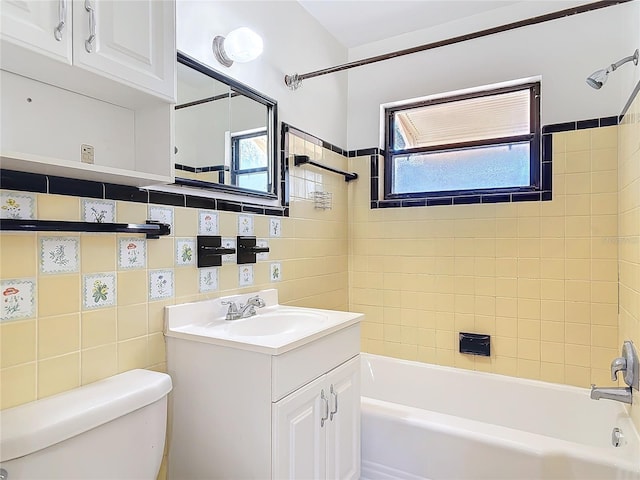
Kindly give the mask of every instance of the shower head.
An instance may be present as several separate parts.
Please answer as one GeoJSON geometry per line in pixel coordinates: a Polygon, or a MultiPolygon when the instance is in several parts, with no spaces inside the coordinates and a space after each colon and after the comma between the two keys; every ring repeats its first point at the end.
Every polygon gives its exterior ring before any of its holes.
{"type": "Polygon", "coordinates": [[[615,63],[611,64],[608,68],[599,70],[593,73],[586,79],[586,83],[590,86],[595,89],[600,89],[606,82],[608,78],[609,73],[613,72],[622,65],[630,61],[633,61],[634,65],[638,65],[639,54],[639,50],[637,48],[633,55],[624,58],[615,63]]]}
{"type": "Polygon", "coordinates": [[[600,89],[606,82],[608,78],[609,70],[602,69],[593,73],[586,79],[586,83],[590,86],[595,89],[600,89]]]}

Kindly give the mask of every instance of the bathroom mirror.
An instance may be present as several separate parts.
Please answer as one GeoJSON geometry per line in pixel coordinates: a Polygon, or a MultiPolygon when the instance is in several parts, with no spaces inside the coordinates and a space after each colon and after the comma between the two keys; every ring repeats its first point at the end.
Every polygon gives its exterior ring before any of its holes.
{"type": "Polygon", "coordinates": [[[177,104],[175,108],[175,184],[269,198],[277,198],[276,187],[278,183],[276,177],[276,143],[277,103],[273,100],[249,87],[216,71],[181,52],[177,54],[177,104]]]}

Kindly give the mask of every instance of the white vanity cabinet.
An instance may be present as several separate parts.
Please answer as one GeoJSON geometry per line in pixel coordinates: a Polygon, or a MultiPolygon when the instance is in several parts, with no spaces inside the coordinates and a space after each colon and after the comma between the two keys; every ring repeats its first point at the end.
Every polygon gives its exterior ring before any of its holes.
{"type": "Polygon", "coordinates": [[[2,0],[0,11],[0,65],[3,77],[1,160],[3,168],[92,180],[137,185],[148,185],[173,182],[173,106],[176,96],[175,0],[142,0],[130,1],[108,0],[2,0]],[[83,158],[84,144],[94,148],[93,159],[83,158]],[[104,123],[117,127],[105,131],[104,123]],[[78,130],[72,128],[76,123],[84,126],[78,130]],[[5,129],[8,119],[15,124],[5,129]]]}
{"type": "MultiPolygon", "coordinates": [[[[166,307],[167,368],[174,385],[171,395],[168,476],[169,480],[210,479],[324,479],[357,480],[360,475],[360,314],[312,309],[298,309],[336,317],[337,321],[330,320],[325,332],[319,331],[277,347],[248,343],[261,338],[251,337],[237,341],[207,336],[218,321],[210,319],[214,300],[166,307]],[[196,318],[203,318],[197,325],[191,324],[196,318]]],[[[221,324],[222,331],[239,324],[221,324]]],[[[253,319],[260,321],[260,311],[253,319]]]]}
{"type": "Polygon", "coordinates": [[[273,404],[273,479],[358,479],[360,471],[360,390],[359,386],[360,358],[358,356],[273,404]]]}

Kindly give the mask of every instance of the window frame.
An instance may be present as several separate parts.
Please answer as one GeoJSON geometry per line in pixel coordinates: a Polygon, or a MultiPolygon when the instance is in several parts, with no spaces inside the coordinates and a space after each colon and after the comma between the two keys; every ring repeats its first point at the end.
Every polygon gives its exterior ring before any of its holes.
{"type": "Polygon", "coordinates": [[[240,168],[239,145],[241,141],[251,138],[263,136],[267,137],[267,145],[268,143],[268,133],[266,129],[259,129],[255,130],[235,133],[230,134],[231,152],[231,166],[230,170],[231,178],[231,183],[235,185],[237,184],[237,177],[244,175],[263,172],[267,173],[267,187],[269,191],[272,189],[272,185],[269,179],[269,162],[267,157],[267,165],[264,167],[245,169],[240,168]]]}
{"type": "Polygon", "coordinates": [[[540,82],[536,81],[485,90],[411,102],[404,102],[400,105],[385,108],[384,115],[385,122],[384,129],[384,200],[405,199],[416,199],[438,197],[459,197],[482,194],[492,194],[522,192],[536,192],[542,190],[541,179],[541,141],[540,110],[540,82]],[[395,125],[394,117],[397,112],[422,107],[518,91],[529,90],[530,100],[530,134],[430,146],[393,150],[395,125]],[[529,141],[530,185],[509,187],[434,191],[422,191],[403,193],[392,193],[394,162],[395,157],[419,153],[447,152],[485,146],[496,146],[529,141]]]}

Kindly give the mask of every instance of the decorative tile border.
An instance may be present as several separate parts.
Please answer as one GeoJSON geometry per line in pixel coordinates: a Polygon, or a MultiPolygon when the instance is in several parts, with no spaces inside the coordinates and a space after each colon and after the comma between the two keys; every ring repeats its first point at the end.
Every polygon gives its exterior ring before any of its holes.
{"type": "Polygon", "coordinates": [[[219,273],[218,268],[213,267],[211,268],[203,268],[199,269],[199,289],[200,293],[203,293],[217,290],[219,283],[219,273]]]}
{"type": "Polygon", "coordinates": [[[144,268],[146,265],[146,240],[143,238],[119,238],[118,255],[118,264],[119,268],[123,269],[144,268]]]}
{"type": "Polygon", "coordinates": [[[2,305],[0,313],[0,321],[7,321],[34,317],[36,313],[35,300],[35,296],[36,282],[30,279],[9,279],[0,281],[0,291],[2,294],[2,305]]]}
{"type": "Polygon", "coordinates": [[[153,270],[149,272],[149,300],[155,300],[172,297],[174,293],[174,279],[172,270],[153,270]]]}
{"type": "Polygon", "coordinates": [[[79,271],[79,239],[74,237],[40,237],[40,271],[43,273],[66,273],[79,271]]]}
{"type": "Polygon", "coordinates": [[[198,235],[217,235],[219,230],[219,221],[217,212],[208,210],[200,210],[198,213],[198,235]]]}
{"type": "Polygon", "coordinates": [[[113,273],[100,273],[98,274],[83,275],[83,305],[85,309],[92,309],[116,305],[116,275],[113,273]]]}
{"type": "Polygon", "coordinates": [[[180,238],[175,241],[176,252],[175,263],[180,266],[191,265],[195,265],[196,249],[196,243],[195,239],[189,238],[180,238]]]}
{"type": "Polygon", "coordinates": [[[253,236],[254,234],[254,220],[252,216],[244,215],[238,215],[238,235],[242,235],[253,236]]]}
{"type": "Polygon", "coordinates": [[[173,208],[169,207],[150,205],[148,209],[148,215],[150,220],[157,221],[161,223],[169,224],[172,232],[173,232],[173,208]]]}
{"type": "Polygon", "coordinates": [[[0,192],[0,219],[35,219],[36,201],[36,197],[34,194],[26,193],[21,193],[6,191],[0,192]]]}
{"type": "Polygon", "coordinates": [[[269,221],[269,236],[272,237],[280,237],[282,233],[282,223],[280,218],[270,218],[269,221]]]}
{"type": "Polygon", "coordinates": [[[82,199],[82,216],[84,222],[99,223],[114,223],[116,216],[116,206],[115,201],[107,200],[98,200],[82,199]]]}
{"type": "MultiPolygon", "coordinates": [[[[221,238],[221,246],[227,248],[232,248],[236,249],[237,245],[235,244],[237,243],[235,238],[221,238]]],[[[225,264],[236,263],[237,254],[222,255],[222,263],[225,264]]]]}
{"type": "Polygon", "coordinates": [[[249,286],[253,285],[254,281],[254,269],[253,265],[239,265],[239,287],[249,286]]]}
{"type": "MultiPolygon", "coordinates": [[[[269,256],[269,252],[263,252],[261,253],[257,253],[256,256],[256,260],[259,261],[264,261],[268,260],[269,256]]],[[[268,249],[269,245],[268,240],[264,239],[257,239],[256,242],[256,247],[258,247],[262,248],[267,247],[268,249]]]]}
{"type": "Polygon", "coordinates": [[[270,281],[272,282],[276,282],[281,281],[282,277],[282,273],[281,264],[282,263],[276,262],[270,264],[270,281]]]}

